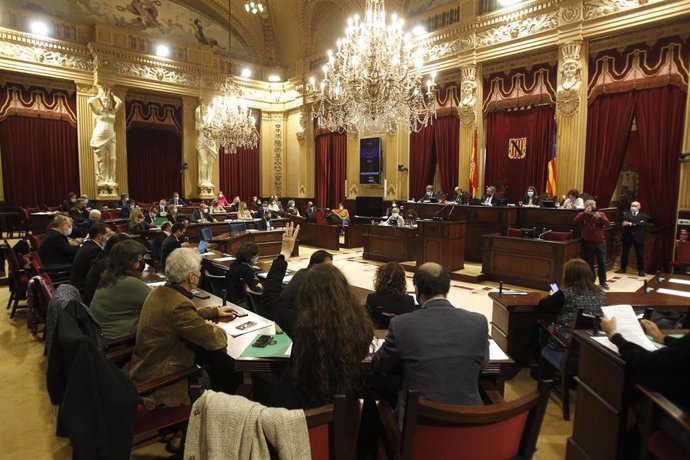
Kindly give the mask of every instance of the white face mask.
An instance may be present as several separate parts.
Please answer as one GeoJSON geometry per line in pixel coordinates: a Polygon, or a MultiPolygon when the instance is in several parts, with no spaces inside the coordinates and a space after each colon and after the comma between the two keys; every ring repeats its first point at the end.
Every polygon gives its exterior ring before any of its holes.
{"type": "Polygon", "coordinates": [[[255,265],[257,264],[259,260],[259,255],[255,256],[250,259],[250,263],[253,265],[255,265]]]}
{"type": "Polygon", "coordinates": [[[527,193],[528,197],[533,197],[534,193],[533,191],[528,191],[527,193]]]}
{"type": "Polygon", "coordinates": [[[72,226],[68,226],[64,233],[65,236],[69,236],[71,235],[73,230],[72,226]]]}
{"type": "Polygon", "coordinates": [[[76,203],[77,199],[76,201],[76,198],[71,198],[70,201],[72,203],[76,203]]]}
{"type": "Polygon", "coordinates": [[[221,193],[219,193],[218,197],[219,196],[221,199],[224,195],[221,193]]]}
{"type": "Polygon", "coordinates": [[[631,207],[630,210],[631,208],[631,212],[636,213],[640,210],[639,209],[638,207],[631,207]]]}

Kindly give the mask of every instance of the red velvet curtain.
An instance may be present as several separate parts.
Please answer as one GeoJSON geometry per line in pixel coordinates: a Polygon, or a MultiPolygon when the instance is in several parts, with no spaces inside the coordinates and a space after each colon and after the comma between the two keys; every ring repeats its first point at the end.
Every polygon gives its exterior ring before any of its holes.
{"type": "MultiPolygon", "coordinates": [[[[175,191],[183,193],[181,169],[182,159],[182,147],[181,136],[177,132],[165,129],[161,129],[138,127],[130,127],[127,131],[127,163],[129,187],[126,191],[135,201],[145,203],[157,201],[162,198],[169,199],[175,191]]],[[[192,181],[196,184],[196,178],[192,181]]]]}
{"type": "Polygon", "coordinates": [[[623,164],[637,96],[636,92],[605,94],[598,97],[589,105],[587,119],[587,131],[585,165],[584,191],[596,198],[598,206],[604,207],[609,205],[620,175],[621,168],[623,164]]]}
{"type": "Polygon", "coordinates": [[[19,206],[33,206],[39,204],[58,205],[69,192],[79,193],[79,174],[77,128],[70,126],[66,121],[16,116],[10,116],[0,123],[0,153],[2,157],[3,181],[6,201],[8,205],[19,206]]]}
{"type": "Polygon", "coordinates": [[[244,201],[249,202],[253,196],[259,196],[260,156],[259,143],[255,148],[249,149],[241,148],[234,154],[224,154],[222,147],[219,154],[220,180],[220,189],[230,200],[235,196],[239,196],[244,201]]]}
{"type": "Polygon", "coordinates": [[[458,186],[459,164],[459,139],[460,121],[458,117],[454,116],[437,118],[434,122],[434,136],[435,150],[440,173],[441,188],[451,199],[454,188],[458,186]]]}
{"type": "Polygon", "coordinates": [[[506,188],[505,195],[511,203],[515,203],[523,197],[528,186],[533,185],[539,190],[545,190],[547,175],[547,158],[552,139],[554,118],[554,108],[549,105],[540,105],[526,110],[512,111],[498,111],[490,112],[487,117],[487,149],[485,175],[485,184],[489,185],[499,182],[506,188]],[[508,155],[509,139],[526,137],[526,156],[522,159],[509,159],[508,155]]]}
{"type": "Polygon", "coordinates": [[[316,205],[319,207],[334,207],[339,203],[344,203],[345,197],[344,183],[347,176],[346,162],[347,158],[347,134],[328,133],[317,136],[315,141],[316,167],[316,205]]]}
{"type": "Polygon", "coordinates": [[[410,155],[409,178],[409,198],[421,198],[425,192],[425,186],[432,183],[436,166],[436,157],[434,154],[434,145],[435,131],[433,125],[428,125],[417,132],[410,133],[410,155]]]}
{"type": "Polygon", "coordinates": [[[686,94],[673,85],[659,88],[638,91],[635,111],[641,148],[645,158],[640,167],[640,182],[646,185],[641,188],[640,198],[645,212],[651,216],[657,229],[652,260],[647,261],[647,271],[653,272],[657,270],[668,271],[675,237],[674,231],[679,185],[679,172],[678,155],[681,150],[682,143],[686,94]]]}

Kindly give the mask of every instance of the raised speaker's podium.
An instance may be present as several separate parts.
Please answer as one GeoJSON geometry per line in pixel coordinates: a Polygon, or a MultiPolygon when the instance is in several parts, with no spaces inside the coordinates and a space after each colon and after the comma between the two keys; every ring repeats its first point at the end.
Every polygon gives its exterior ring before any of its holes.
{"type": "Polygon", "coordinates": [[[464,266],[465,232],[465,221],[420,220],[418,223],[418,237],[421,243],[421,247],[417,252],[417,266],[427,262],[435,262],[440,264],[445,267],[450,271],[461,270],[464,266]]]}

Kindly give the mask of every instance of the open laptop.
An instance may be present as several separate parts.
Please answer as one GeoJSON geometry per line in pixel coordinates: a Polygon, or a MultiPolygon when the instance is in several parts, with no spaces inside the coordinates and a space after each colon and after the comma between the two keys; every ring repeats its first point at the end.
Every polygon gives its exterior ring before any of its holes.
{"type": "Polygon", "coordinates": [[[201,241],[200,241],[197,248],[200,254],[204,255],[207,251],[208,245],[208,241],[203,240],[201,241]]]}

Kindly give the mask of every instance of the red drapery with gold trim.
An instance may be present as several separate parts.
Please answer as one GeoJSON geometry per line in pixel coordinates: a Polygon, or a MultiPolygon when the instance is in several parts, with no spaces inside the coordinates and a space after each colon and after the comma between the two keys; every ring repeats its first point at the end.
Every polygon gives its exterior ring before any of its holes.
{"type": "Polygon", "coordinates": [[[336,133],[319,134],[316,138],[315,146],[316,162],[316,205],[319,207],[328,207],[333,208],[339,203],[344,203],[345,199],[345,194],[344,183],[347,177],[347,135],[336,133]]]}

